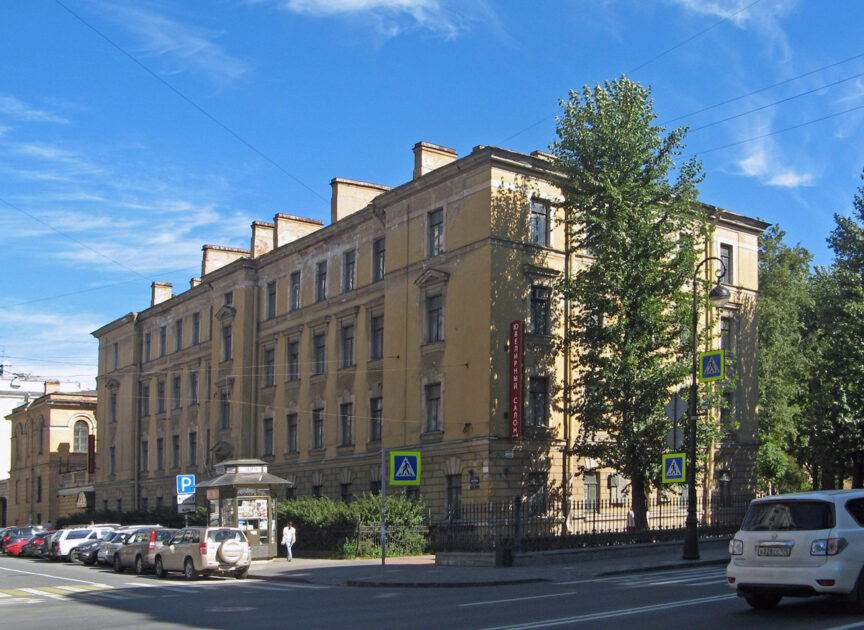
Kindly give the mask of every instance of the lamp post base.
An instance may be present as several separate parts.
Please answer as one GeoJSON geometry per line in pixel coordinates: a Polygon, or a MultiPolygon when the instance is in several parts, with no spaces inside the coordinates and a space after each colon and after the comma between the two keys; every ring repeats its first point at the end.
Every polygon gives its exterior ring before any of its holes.
{"type": "Polygon", "coordinates": [[[691,522],[689,517],[684,527],[686,527],[684,545],[682,558],[685,560],[698,560],[700,557],[698,543],[697,523],[695,521],[691,522]]]}

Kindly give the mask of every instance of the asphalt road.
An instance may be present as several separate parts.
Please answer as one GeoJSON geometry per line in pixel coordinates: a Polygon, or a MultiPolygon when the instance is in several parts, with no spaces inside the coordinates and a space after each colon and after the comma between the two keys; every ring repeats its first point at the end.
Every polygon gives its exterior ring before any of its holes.
{"type": "Polygon", "coordinates": [[[551,582],[489,587],[457,588],[368,588],[310,585],[276,581],[212,578],[186,582],[179,576],[164,580],[103,569],[2,556],[0,560],[0,629],[84,630],[122,628],[210,628],[215,630],[309,628],[423,630],[510,630],[540,628],[631,628],[664,630],[725,628],[744,629],[831,629],[864,628],[864,615],[857,615],[841,603],[823,599],[785,600],[773,611],[753,611],[726,586],[723,566],[713,566],[620,575],[571,581],[555,579],[554,569],[550,569],[551,582]]]}

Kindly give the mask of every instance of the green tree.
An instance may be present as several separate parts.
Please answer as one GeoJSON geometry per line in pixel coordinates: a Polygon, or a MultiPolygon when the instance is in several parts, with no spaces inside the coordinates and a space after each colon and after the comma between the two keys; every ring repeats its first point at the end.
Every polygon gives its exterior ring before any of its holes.
{"type": "Polygon", "coordinates": [[[760,238],[759,263],[759,442],[757,465],[760,489],[770,491],[792,491],[801,489],[806,477],[793,456],[798,439],[802,408],[808,396],[808,381],[813,365],[811,353],[806,351],[805,322],[814,305],[810,282],[812,254],[800,245],[791,247],[783,242],[784,232],[776,225],[770,227],[760,238]]]}
{"type": "Polygon", "coordinates": [[[671,394],[685,380],[689,365],[682,355],[688,342],[691,308],[688,288],[709,231],[707,215],[697,201],[697,185],[702,179],[701,164],[694,158],[683,164],[672,182],[675,159],[682,151],[686,128],[667,130],[656,125],[650,90],[624,77],[570,94],[557,125],[558,140],[551,147],[560,176],[566,227],[570,243],[578,251],[590,252],[591,262],[558,282],[557,291],[575,307],[565,334],[576,365],[571,386],[572,413],[579,427],[573,443],[574,453],[597,460],[603,467],[612,467],[630,479],[632,508],[637,527],[646,526],[646,495],[659,477],[659,465],[670,423],[662,411],[671,394]]]}

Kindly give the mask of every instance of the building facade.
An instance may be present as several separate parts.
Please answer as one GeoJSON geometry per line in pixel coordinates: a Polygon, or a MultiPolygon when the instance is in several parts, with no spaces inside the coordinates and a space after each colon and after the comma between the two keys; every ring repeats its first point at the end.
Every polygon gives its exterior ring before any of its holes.
{"type": "Polygon", "coordinates": [[[65,516],[92,505],[91,471],[95,471],[96,392],[60,393],[57,381],[45,381],[43,394],[17,407],[6,418],[11,428],[11,467],[9,483],[8,524],[54,524],[59,516],[65,516]]]}
{"type": "MultiPolygon", "coordinates": [[[[555,340],[563,322],[550,286],[564,268],[564,237],[556,206],[562,198],[552,183],[550,156],[480,146],[462,159],[446,147],[419,142],[414,148],[414,179],[395,188],[340,178],[332,179],[331,224],[277,213],[272,222],[254,222],[249,250],[204,245],[201,277],[175,296],[171,285],[153,282],[150,308],[117,319],[93,333],[99,340],[97,508],[147,509],[174,501],[174,475],[192,473],[206,479],[216,460],[258,458],[268,461],[271,472],[292,482],[287,496],[327,496],[341,500],[382,487],[381,449],[408,449],[422,452],[421,494],[437,519],[459,501],[506,501],[517,495],[544,499],[566,492],[576,497],[615,476],[571,456],[564,462],[565,429],[560,407],[564,364],[555,340]],[[518,408],[511,409],[511,327],[515,321],[523,327],[518,408]],[[519,415],[520,438],[511,436],[514,414],[519,415]],[[570,478],[581,466],[595,472],[570,478]]],[[[723,210],[705,207],[717,225],[707,253],[728,259],[732,303],[708,325],[732,327],[740,377],[734,396],[736,425],[714,449],[714,469],[731,474],[731,484],[753,486],[756,439],[756,356],[757,240],[766,224],[723,210]]],[[[573,265],[591,264],[585,252],[574,252],[573,265]]]]}

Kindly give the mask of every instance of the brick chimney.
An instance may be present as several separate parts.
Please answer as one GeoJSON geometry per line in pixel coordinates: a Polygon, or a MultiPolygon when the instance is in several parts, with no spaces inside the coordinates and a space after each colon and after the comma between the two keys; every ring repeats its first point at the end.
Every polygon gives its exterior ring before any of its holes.
{"type": "Polygon", "coordinates": [[[151,284],[151,290],[152,294],[151,301],[151,307],[164,302],[172,297],[172,283],[160,282],[156,281],[151,284]]]}
{"type": "Polygon", "coordinates": [[[256,258],[272,250],[274,246],[274,232],[275,228],[274,224],[256,221],[251,224],[252,232],[251,246],[252,258],[256,258]]]}
{"type": "Polygon", "coordinates": [[[366,207],[375,197],[392,188],[387,186],[342,178],[334,178],[331,182],[332,191],[331,202],[331,224],[366,207]]]}
{"type": "Polygon", "coordinates": [[[58,392],[60,387],[60,380],[45,380],[44,383],[44,394],[46,395],[58,392]]]}
{"type": "Polygon", "coordinates": [[[413,180],[454,161],[458,158],[458,154],[454,149],[425,142],[419,142],[413,147],[414,157],[414,163],[413,180]]]}
{"type": "Polygon", "coordinates": [[[280,213],[275,215],[274,220],[275,228],[274,247],[279,247],[298,239],[319,229],[324,225],[321,221],[287,214],[280,213]]]}

